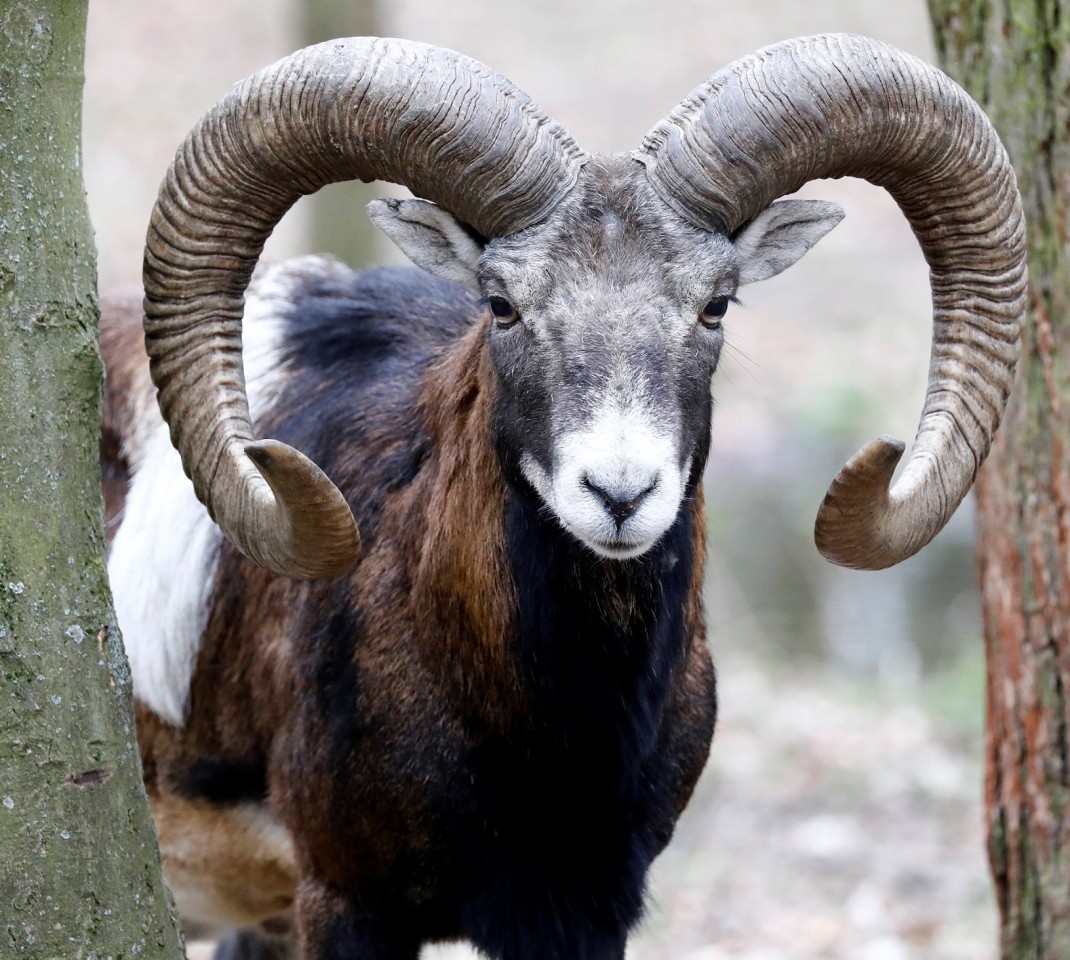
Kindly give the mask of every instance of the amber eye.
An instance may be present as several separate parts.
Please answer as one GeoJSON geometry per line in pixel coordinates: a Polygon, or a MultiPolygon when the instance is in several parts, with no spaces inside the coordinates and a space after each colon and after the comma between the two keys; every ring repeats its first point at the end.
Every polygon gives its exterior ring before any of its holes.
{"type": "Polygon", "coordinates": [[[705,305],[700,313],[699,318],[702,323],[707,326],[713,328],[720,326],[720,322],[726,313],[729,301],[729,297],[718,297],[711,300],[705,305]]]}
{"type": "Polygon", "coordinates": [[[510,302],[504,298],[499,296],[492,296],[488,298],[490,309],[498,325],[502,327],[506,327],[511,326],[519,320],[519,314],[510,302]]]}

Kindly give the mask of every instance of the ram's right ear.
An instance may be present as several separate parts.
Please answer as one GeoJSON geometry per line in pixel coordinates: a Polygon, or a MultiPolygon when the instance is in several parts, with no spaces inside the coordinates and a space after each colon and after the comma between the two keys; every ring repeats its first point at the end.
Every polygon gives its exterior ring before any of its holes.
{"type": "Polygon", "coordinates": [[[485,242],[472,230],[440,206],[424,200],[377,199],[368,204],[367,211],[374,224],[386,234],[415,265],[438,277],[461,284],[478,292],[476,267],[485,242]]]}
{"type": "Polygon", "coordinates": [[[791,266],[843,219],[844,211],[838,204],[825,201],[792,199],[773,203],[747,223],[733,238],[741,263],[740,286],[772,277],[791,266]]]}

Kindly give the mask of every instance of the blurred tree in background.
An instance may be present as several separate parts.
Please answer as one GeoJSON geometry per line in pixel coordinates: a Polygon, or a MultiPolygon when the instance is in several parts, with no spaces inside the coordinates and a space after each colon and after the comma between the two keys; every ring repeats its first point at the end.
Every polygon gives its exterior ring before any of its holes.
{"type": "Polygon", "coordinates": [[[1070,192],[1070,12],[1060,0],[929,0],[938,51],[945,69],[981,102],[1000,132],[1017,171],[1029,229],[1030,296],[1021,367],[1004,425],[977,485],[979,551],[988,671],[986,798],[989,854],[1001,915],[1001,943],[1003,960],[1066,960],[1070,955],[1070,309],[1070,270],[1067,217],[1070,192]]]}
{"type": "MultiPolygon", "coordinates": [[[[369,266],[378,260],[377,232],[364,211],[367,203],[383,194],[383,189],[372,184],[348,182],[329,185],[304,201],[309,207],[309,245],[313,251],[334,254],[352,267],[369,266]]],[[[318,43],[337,37],[364,36],[379,36],[384,34],[377,0],[306,0],[295,5],[297,47],[318,43]]]]}
{"type": "Polygon", "coordinates": [[[0,955],[7,958],[109,957],[178,960],[183,952],[163,882],[138,759],[126,661],[113,616],[106,577],[98,458],[101,370],[96,341],[95,257],[81,174],[81,105],[87,0],[5,0],[0,7],[0,365],[0,687],[0,955]]]}

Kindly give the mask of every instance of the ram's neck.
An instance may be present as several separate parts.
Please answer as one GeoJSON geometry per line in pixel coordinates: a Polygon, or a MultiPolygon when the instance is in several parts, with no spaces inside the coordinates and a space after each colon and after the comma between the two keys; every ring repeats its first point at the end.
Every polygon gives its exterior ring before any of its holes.
{"type": "Polygon", "coordinates": [[[516,586],[516,656],[523,685],[530,693],[535,719],[553,738],[568,742],[569,748],[613,769],[639,763],[655,749],[664,707],[695,637],[702,634],[700,594],[705,541],[700,493],[682,509],[671,529],[647,554],[631,560],[611,561],[594,555],[545,514],[532,493],[520,487],[508,498],[504,524],[507,555],[516,586]]]}
{"type": "Polygon", "coordinates": [[[522,478],[505,476],[493,443],[494,376],[483,329],[473,329],[442,358],[425,382],[420,407],[434,450],[422,493],[423,547],[414,584],[431,615],[424,627],[428,655],[441,665],[449,680],[491,728],[510,728],[526,723],[570,738],[591,735],[604,747],[606,737],[628,739],[618,747],[631,752],[649,750],[668,688],[694,637],[702,633],[701,588],[705,535],[701,492],[695,477],[676,523],[650,553],[631,561],[608,561],[593,554],[560,527],[522,478]]]}

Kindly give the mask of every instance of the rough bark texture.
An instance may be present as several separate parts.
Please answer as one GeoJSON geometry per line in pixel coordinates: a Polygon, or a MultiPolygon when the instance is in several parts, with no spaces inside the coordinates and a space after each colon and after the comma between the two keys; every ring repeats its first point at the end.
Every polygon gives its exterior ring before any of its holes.
{"type": "Polygon", "coordinates": [[[1067,210],[1070,188],[1070,25],[1061,0],[929,0],[938,49],[946,69],[983,103],[1001,134],[1017,170],[1029,228],[1030,299],[1022,362],[1011,405],[978,485],[979,551],[989,674],[988,691],[986,794],[990,859],[1001,912],[1001,943],[1004,960],[1065,960],[1070,954],[1070,512],[1070,265],[1068,261],[1067,210]]]}
{"type": "Polygon", "coordinates": [[[5,0],[0,7],[0,376],[0,956],[7,958],[179,958],[183,953],[161,878],[154,835],[141,782],[126,661],[112,615],[104,565],[98,459],[100,367],[96,344],[95,262],[80,170],[80,127],[86,0],[5,0]]]}

